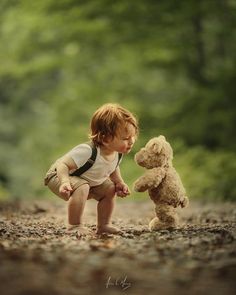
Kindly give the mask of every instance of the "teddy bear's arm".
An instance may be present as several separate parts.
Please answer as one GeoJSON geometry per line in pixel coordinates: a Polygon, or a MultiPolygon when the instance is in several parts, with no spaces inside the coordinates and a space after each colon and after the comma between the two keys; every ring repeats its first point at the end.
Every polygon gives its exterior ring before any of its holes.
{"type": "Polygon", "coordinates": [[[143,192],[147,190],[148,189],[148,185],[146,179],[146,175],[144,175],[142,176],[136,180],[133,186],[133,190],[137,192],[143,192]]]}
{"type": "Polygon", "coordinates": [[[158,187],[162,180],[165,176],[165,169],[163,168],[157,167],[159,168],[148,169],[150,170],[146,171],[144,175],[137,179],[135,183],[134,184],[134,190],[138,192],[143,192],[150,188],[158,187]]]}

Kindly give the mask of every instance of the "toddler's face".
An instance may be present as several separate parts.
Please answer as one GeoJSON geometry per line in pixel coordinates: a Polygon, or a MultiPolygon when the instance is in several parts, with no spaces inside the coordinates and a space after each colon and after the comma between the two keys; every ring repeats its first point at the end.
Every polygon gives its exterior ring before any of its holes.
{"type": "Polygon", "coordinates": [[[132,124],[128,124],[120,129],[115,137],[107,142],[107,146],[112,150],[121,153],[126,154],[130,152],[136,139],[136,131],[133,125],[132,124]]]}

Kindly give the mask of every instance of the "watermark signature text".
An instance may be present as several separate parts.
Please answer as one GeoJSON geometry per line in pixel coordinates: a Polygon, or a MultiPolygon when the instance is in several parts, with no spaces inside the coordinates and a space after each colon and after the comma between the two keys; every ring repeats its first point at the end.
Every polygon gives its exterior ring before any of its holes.
{"type": "Polygon", "coordinates": [[[124,276],[124,278],[116,278],[114,279],[110,276],[109,276],[106,283],[106,288],[108,288],[113,286],[117,286],[121,287],[122,291],[124,291],[131,287],[131,283],[127,281],[127,276],[124,276]]]}

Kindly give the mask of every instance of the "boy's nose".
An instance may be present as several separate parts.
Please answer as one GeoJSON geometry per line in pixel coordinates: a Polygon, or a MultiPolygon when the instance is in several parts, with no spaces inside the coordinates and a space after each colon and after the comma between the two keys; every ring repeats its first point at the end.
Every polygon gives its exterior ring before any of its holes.
{"type": "Polygon", "coordinates": [[[135,140],[133,137],[129,140],[129,145],[132,146],[134,144],[135,140]]]}

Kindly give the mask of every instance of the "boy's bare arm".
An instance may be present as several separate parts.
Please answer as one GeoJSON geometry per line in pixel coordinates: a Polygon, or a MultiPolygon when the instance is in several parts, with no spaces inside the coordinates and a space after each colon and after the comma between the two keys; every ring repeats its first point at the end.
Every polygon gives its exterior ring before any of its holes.
{"type": "Polygon", "coordinates": [[[69,178],[69,171],[73,169],[76,169],[77,167],[74,161],[71,157],[67,156],[64,156],[59,162],[57,165],[57,175],[59,179],[60,183],[59,192],[61,196],[62,196],[68,200],[71,194],[72,189],[69,178]]]}
{"type": "Polygon", "coordinates": [[[77,166],[72,158],[68,156],[64,156],[58,164],[57,167],[57,175],[61,183],[69,182],[69,171],[77,168],[77,166]]]}
{"type": "Polygon", "coordinates": [[[122,178],[120,171],[120,169],[118,166],[115,171],[110,175],[110,179],[116,184],[117,183],[123,183],[124,181],[122,178]]]}
{"type": "Polygon", "coordinates": [[[122,177],[120,172],[120,168],[118,166],[115,171],[110,175],[110,179],[114,182],[116,188],[116,192],[117,196],[121,197],[125,197],[130,194],[130,193],[127,183],[126,185],[122,177]]]}

